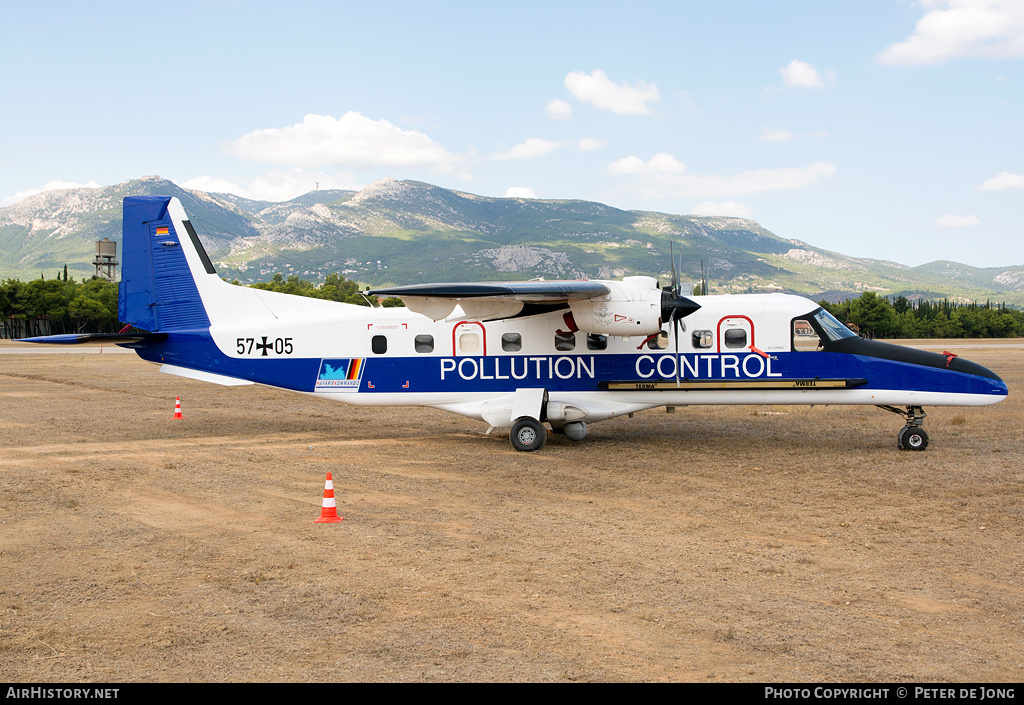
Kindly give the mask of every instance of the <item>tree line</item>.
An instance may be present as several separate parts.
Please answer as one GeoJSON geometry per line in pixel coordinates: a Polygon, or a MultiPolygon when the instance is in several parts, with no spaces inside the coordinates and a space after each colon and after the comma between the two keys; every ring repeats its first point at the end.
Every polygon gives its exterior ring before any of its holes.
{"type": "Polygon", "coordinates": [[[856,326],[862,336],[874,338],[990,338],[1019,337],[1024,335],[1024,311],[1007,308],[1004,304],[994,304],[990,301],[983,303],[958,303],[944,299],[940,301],[911,300],[901,295],[890,299],[871,292],[864,292],[860,297],[835,304],[824,301],[818,303],[842,322],[856,326]]]}
{"type": "MultiPolygon", "coordinates": [[[[336,301],[370,307],[372,299],[361,293],[356,282],[346,279],[338,274],[329,274],[322,285],[318,286],[310,281],[302,279],[297,275],[291,275],[287,279],[279,273],[274,275],[271,281],[251,284],[251,288],[336,301]]],[[[380,302],[385,307],[402,306],[401,298],[389,297],[380,302]]],[[[235,279],[231,284],[240,285],[235,279]]]]}
{"type": "Polygon", "coordinates": [[[8,279],[0,283],[0,308],[3,323],[2,338],[15,338],[64,333],[106,333],[119,331],[124,325],[118,321],[118,295],[117,284],[96,277],[78,282],[68,277],[65,269],[63,278],[46,279],[42,278],[23,282],[16,279],[8,279]]]}

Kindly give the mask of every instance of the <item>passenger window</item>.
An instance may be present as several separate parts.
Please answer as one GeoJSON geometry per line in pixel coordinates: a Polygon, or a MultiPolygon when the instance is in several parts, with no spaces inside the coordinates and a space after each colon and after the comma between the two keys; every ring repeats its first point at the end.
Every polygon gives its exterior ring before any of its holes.
{"type": "Polygon", "coordinates": [[[795,351],[815,351],[821,348],[821,342],[819,336],[807,320],[801,319],[796,319],[793,321],[792,342],[792,349],[795,351]]]}
{"type": "Polygon", "coordinates": [[[522,338],[521,334],[515,333],[504,333],[502,335],[501,342],[503,351],[510,352],[516,352],[521,350],[522,346],[522,338]]]}
{"type": "Polygon", "coordinates": [[[559,351],[572,351],[575,347],[575,335],[572,333],[565,334],[563,335],[556,332],[555,337],[555,348],[559,351]]]}
{"type": "Polygon", "coordinates": [[[434,343],[433,336],[429,335],[416,335],[414,343],[416,353],[431,353],[434,349],[434,343]]]}
{"type": "Polygon", "coordinates": [[[459,336],[459,346],[461,351],[465,353],[476,353],[480,351],[480,338],[478,334],[474,333],[464,333],[459,336]]]}
{"type": "Polygon", "coordinates": [[[691,338],[693,347],[699,349],[704,349],[711,348],[713,344],[713,338],[711,330],[698,330],[693,332],[691,338]]]}
{"type": "Polygon", "coordinates": [[[731,349],[744,348],[747,346],[747,332],[743,329],[727,329],[724,334],[724,339],[726,347],[731,349]]]}
{"type": "Polygon", "coordinates": [[[668,333],[664,331],[660,331],[657,335],[650,338],[648,342],[648,348],[654,350],[662,350],[668,348],[668,333]]]}
{"type": "Polygon", "coordinates": [[[599,334],[587,333],[587,346],[589,350],[607,350],[607,336],[599,334]]]}
{"type": "Polygon", "coordinates": [[[386,336],[380,335],[376,335],[372,337],[371,345],[372,353],[380,355],[387,353],[387,340],[386,336]]]}

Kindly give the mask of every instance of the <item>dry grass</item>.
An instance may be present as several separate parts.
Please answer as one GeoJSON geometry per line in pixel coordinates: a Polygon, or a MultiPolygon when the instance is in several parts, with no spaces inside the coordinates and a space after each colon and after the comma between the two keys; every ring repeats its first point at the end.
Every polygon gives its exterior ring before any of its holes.
{"type": "Polygon", "coordinates": [[[363,410],[260,388],[224,388],[168,377],[130,355],[0,356],[0,678],[10,681],[638,681],[1020,681],[1024,674],[1018,658],[1024,625],[1021,527],[1024,444],[1020,398],[1024,349],[994,345],[962,353],[1002,374],[1012,388],[1006,403],[981,409],[927,409],[931,447],[924,453],[898,452],[894,441],[902,419],[870,407],[697,407],[596,424],[582,445],[554,435],[540,454],[521,454],[468,420],[429,410],[363,410]],[[343,523],[315,526],[327,471],[333,472],[343,523]],[[185,420],[171,422],[174,396],[181,396],[185,420]]]}

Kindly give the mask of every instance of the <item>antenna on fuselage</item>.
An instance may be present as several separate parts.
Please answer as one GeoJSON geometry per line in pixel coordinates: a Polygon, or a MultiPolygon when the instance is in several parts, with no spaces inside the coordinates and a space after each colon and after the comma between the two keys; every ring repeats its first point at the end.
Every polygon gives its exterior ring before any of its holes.
{"type": "Polygon", "coordinates": [[[376,304],[368,297],[369,287],[368,285],[366,291],[360,290],[359,292],[366,302],[368,306],[372,308],[376,308],[381,307],[381,303],[379,299],[376,300],[376,304]]]}

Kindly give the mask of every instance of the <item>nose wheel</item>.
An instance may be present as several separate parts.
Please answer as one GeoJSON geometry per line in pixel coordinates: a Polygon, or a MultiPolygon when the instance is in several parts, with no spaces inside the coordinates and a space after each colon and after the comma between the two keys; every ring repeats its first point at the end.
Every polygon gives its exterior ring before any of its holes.
{"type": "Polygon", "coordinates": [[[904,410],[889,406],[880,406],[878,407],[905,417],[906,424],[899,432],[897,438],[897,448],[901,450],[922,451],[927,448],[929,441],[928,435],[923,428],[923,421],[926,415],[921,406],[909,406],[904,410]]]}
{"type": "Polygon", "coordinates": [[[923,428],[907,425],[899,433],[897,447],[901,450],[909,450],[922,451],[926,449],[929,441],[928,435],[923,428]]]}

